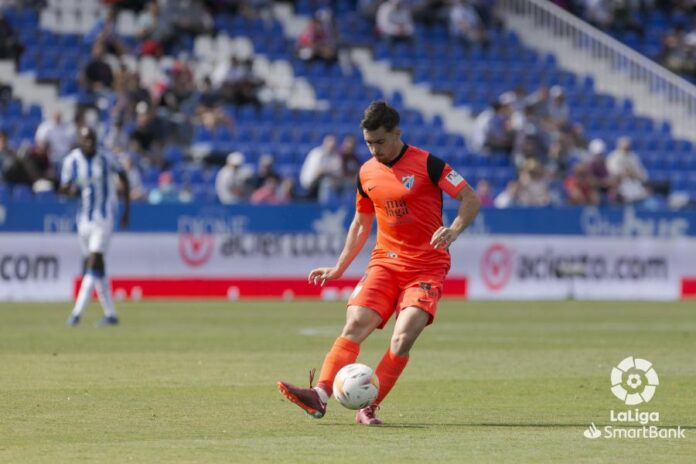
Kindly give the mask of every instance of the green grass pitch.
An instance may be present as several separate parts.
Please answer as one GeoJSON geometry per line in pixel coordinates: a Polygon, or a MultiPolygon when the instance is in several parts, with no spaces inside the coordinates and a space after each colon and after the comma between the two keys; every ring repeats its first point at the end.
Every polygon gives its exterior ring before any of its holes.
{"type": "MultiPolygon", "coordinates": [[[[413,350],[409,365],[379,413],[386,425],[372,428],[353,425],[354,414],[331,400],[326,418],[314,420],[279,395],[274,384],[279,379],[305,385],[309,368],[318,367],[344,322],[343,305],[338,302],[145,302],[120,304],[121,327],[94,328],[101,311],[92,303],[78,328],[64,326],[70,304],[0,304],[0,462],[5,463],[286,463],[473,463],[696,462],[696,304],[692,302],[470,302],[442,301],[436,322],[425,331],[413,350]],[[651,360],[661,380],[653,400],[640,410],[660,412],[660,424],[686,427],[686,440],[630,439],[586,439],[582,432],[592,421],[599,427],[609,424],[609,410],[628,410],[609,390],[611,367],[629,355],[651,360]]],[[[387,345],[393,322],[364,342],[359,360],[374,367],[387,345]]]]}

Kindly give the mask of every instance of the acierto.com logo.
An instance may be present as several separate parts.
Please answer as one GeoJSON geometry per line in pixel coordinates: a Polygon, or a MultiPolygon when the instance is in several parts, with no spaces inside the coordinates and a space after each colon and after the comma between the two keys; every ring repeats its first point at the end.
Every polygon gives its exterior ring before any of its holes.
{"type": "Polygon", "coordinates": [[[657,373],[650,362],[644,359],[636,358],[629,356],[621,361],[611,372],[611,390],[613,394],[627,405],[636,405],[649,402],[655,394],[656,388],[659,384],[659,379],[657,373]]]}

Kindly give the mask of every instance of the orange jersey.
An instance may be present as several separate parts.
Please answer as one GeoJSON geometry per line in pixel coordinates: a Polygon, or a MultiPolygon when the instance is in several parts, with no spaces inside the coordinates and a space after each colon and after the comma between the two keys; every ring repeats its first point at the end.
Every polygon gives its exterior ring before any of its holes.
{"type": "Polygon", "coordinates": [[[387,166],[372,158],[361,166],[358,176],[356,202],[356,211],[366,213],[375,213],[378,227],[376,245],[372,253],[371,264],[387,265],[406,270],[449,268],[451,259],[447,250],[434,248],[430,243],[433,234],[442,224],[442,191],[454,198],[468,183],[445,162],[421,149],[405,145],[398,157],[387,166]]]}

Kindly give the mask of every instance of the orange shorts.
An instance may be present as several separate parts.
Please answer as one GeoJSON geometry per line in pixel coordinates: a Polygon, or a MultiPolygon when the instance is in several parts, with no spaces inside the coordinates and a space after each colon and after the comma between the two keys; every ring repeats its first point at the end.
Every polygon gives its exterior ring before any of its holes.
{"type": "Polygon", "coordinates": [[[417,307],[429,313],[430,317],[429,324],[433,322],[436,313],[438,301],[442,293],[443,283],[447,273],[447,269],[404,272],[380,265],[370,265],[361,280],[356,286],[347,302],[348,306],[355,305],[368,308],[378,313],[382,317],[382,322],[378,328],[382,329],[388,321],[392,314],[396,313],[397,318],[402,309],[412,306],[417,307]]]}

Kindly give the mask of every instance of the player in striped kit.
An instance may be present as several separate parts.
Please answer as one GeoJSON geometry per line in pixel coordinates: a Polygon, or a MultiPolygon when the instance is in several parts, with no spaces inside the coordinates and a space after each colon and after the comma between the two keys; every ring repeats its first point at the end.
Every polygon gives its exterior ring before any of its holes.
{"type": "Polygon", "coordinates": [[[100,323],[104,325],[115,325],[119,322],[112,298],[109,283],[105,273],[104,255],[107,251],[114,224],[114,218],[117,207],[116,175],[121,181],[124,188],[124,208],[120,223],[121,228],[127,227],[129,221],[130,191],[127,175],[118,164],[97,148],[97,139],[95,131],[88,127],[82,127],[79,133],[79,147],[70,152],[63,162],[59,192],[72,197],[81,196],[81,206],[77,220],[80,243],[85,259],[84,273],[79,292],[73,309],[66,323],[72,327],[79,323],[82,312],[89,301],[94,287],[105,315],[100,323]]]}

